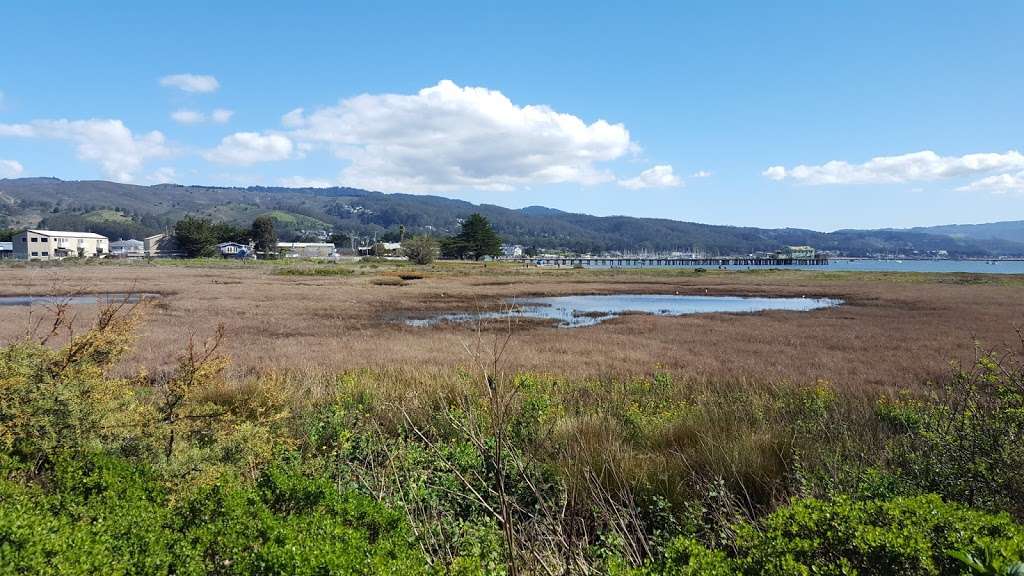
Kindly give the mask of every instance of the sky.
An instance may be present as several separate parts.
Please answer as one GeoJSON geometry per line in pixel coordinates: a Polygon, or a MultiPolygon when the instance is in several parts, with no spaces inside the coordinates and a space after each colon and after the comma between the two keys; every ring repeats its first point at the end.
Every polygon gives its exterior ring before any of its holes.
{"type": "Polygon", "coordinates": [[[72,180],[219,185],[349,186],[389,192],[433,194],[516,208],[534,204],[599,215],[623,214],[719,224],[816,229],[901,227],[1024,219],[1024,2],[678,2],[384,2],[293,2],[286,3],[220,2],[11,2],[0,8],[0,178],[51,176],[72,180]]]}

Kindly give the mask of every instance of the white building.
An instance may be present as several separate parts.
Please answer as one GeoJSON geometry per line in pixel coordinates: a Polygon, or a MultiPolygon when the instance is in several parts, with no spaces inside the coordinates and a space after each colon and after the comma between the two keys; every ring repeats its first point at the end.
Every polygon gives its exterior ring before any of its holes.
{"type": "Polygon", "coordinates": [[[524,252],[523,246],[517,244],[513,245],[507,244],[503,244],[501,247],[502,256],[508,258],[519,258],[523,256],[524,252]]]}
{"type": "Polygon", "coordinates": [[[287,258],[330,258],[336,253],[335,245],[331,243],[291,242],[278,242],[277,247],[280,253],[287,258]]]}
{"type": "Polygon", "coordinates": [[[27,230],[15,239],[14,253],[17,258],[29,260],[57,260],[69,257],[101,257],[109,254],[109,239],[96,233],[82,232],[42,230],[27,230]]]}
{"type": "Polygon", "coordinates": [[[143,257],[146,255],[144,242],[139,240],[131,239],[126,240],[122,239],[114,242],[110,242],[110,254],[115,257],[132,258],[143,257]]]}

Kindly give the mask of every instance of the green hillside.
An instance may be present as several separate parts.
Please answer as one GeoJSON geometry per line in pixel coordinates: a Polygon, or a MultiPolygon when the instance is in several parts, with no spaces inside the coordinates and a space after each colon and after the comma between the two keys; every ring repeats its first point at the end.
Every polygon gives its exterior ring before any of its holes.
{"type": "MultiPolygon", "coordinates": [[[[845,230],[828,233],[802,229],[771,229],[711,225],[663,219],[576,214],[535,206],[519,210],[434,196],[383,193],[349,188],[214,187],[169,185],[141,186],[99,181],[64,181],[52,178],[0,179],[0,227],[33,225],[90,230],[113,237],[138,237],[167,229],[187,213],[246,227],[259,215],[270,215],[277,223],[282,241],[301,237],[300,231],[325,231],[373,237],[396,233],[401,225],[411,234],[449,235],[458,230],[461,220],[476,211],[486,216],[505,241],[546,249],[565,249],[577,252],[701,250],[708,253],[735,254],[777,250],[788,245],[807,245],[855,257],[877,254],[933,254],[944,249],[950,256],[975,257],[1024,256],[1024,236],[986,233],[967,227],[902,230],[845,230]]],[[[985,224],[987,232],[997,229],[1017,230],[1019,223],[985,224]]]]}

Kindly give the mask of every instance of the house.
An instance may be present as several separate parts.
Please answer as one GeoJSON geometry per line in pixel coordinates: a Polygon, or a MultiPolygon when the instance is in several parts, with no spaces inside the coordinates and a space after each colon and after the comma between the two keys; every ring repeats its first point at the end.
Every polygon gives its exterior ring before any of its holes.
{"type": "Polygon", "coordinates": [[[522,246],[517,244],[514,245],[510,244],[503,244],[501,247],[501,252],[503,257],[508,258],[520,258],[524,255],[524,250],[522,246]]]}
{"type": "Polygon", "coordinates": [[[183,257],[185,254],[174,236],[170,234],[157,234],[152,236],[146,237],[143,241],[145,256],[155,258],[183,257]]]}
{"type": "Polygon", "coordinates": [[[110,243],[110,255],[114,257],[133,258],[144,257],[146,254],[144,242],[139,240],[131,239],[126,240],[123,239],[110,243]]]}
{"type": "Polygon", "coordinates": [[[217,248],[222,257],[227,258],[242,259],[255,258],[255,252],[252,246],[235,242],[225,242],[217,245],[217,248]]]}
{"type": "Polygon", "coordinates": [[[816,251],[813,247],[807,246],[788,246],[781,252],[780,256],[784,258],[799,259],[813,259],[816,255],[816,251]]]}
{"type": "Polygon", "coordinates": [[[380,246],[380,250],[383,251],[385,256],[394,256],[401,253],[401,242],[380,242],[367,246],[360,246],[355,250],[360,254],[374,255],[377,251],[377,247],[380,246]]]}
{"type": "Polygon", "coordinates": [[[302,242],[280,242],[276,245],[279,251],[285,258],[331,258],[336,252],[334,244],[330,243],[302,242]]]}
{"type": "Polygon", "coordinates": [[[0,260],[5,259],[10,259],[14,257],[14,242],[0,242],[0,260]]]}
{"type": "Polygon", "coordinates": [[[109,253],[109,239],[99,234],[84,232],[41,230],[27,230],[21,234],[17,236],[14,242],[14,253],[17,258],[29,260],[57,260],[69,257],[102,257],[109,253]]]}

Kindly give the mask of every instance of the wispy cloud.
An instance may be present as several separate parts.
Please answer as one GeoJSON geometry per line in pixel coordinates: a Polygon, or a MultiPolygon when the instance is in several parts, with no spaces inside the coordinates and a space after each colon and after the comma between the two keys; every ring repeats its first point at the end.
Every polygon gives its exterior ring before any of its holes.
{"type": "Polygon", "coordinates": [[[283,186],[297,188],[326,188],[338,185],[337,184],[326,179],[308,178],[301,176],[293,176],[279,179],[279,184],[283,186]]]}
{"type": "Polygon", "coordinates": [[[1014,150],[1003,153],[979,153],[960,156],[941,156],[933,151],[924,151],[894,156],[879,156],[861,164],[852,164],[846,161],[834,160],[821,165],[800,165],[790,168],[782,166],[772,166],[763,171],[762,175],[773,180],[788,180],[811,185],[838,184],[878,184],[938,180],[981,173],[1024,168],[1024,154],[1014,150]]]}
{"type": "Polygon", "coordinates": [[[171,114],[171,118],[176,122],[180,124],[198,124],[206,121],[205,114],[195,110],[185,109],[180,109],[175,111],[171,114]]]}
{"type": "Polygon", "coordinates": [[[176,88],[186,92],[195,93],[208,93],[216,91],[220,85],[217,79],[211,75],[181,74],[175,74],[162,77],[159,81],[161,85],[176,88]]]}
{"type": "Polygon", "coordinates": [[[181,109],[174,111],[171,115],[171,117],[176,123],[188,125],[205,123],[209,121],[219,124],[226,124],[235,113],[231,110],[219,108],[214,110],[208,115],[198,110],[188,109],[181,109]]]}
{"type": "Polygon", "coordinates": [[[17,178],[23,173],[24,169],[21,163],[17,161],[0,159],[0,178],[17,178]]]}

